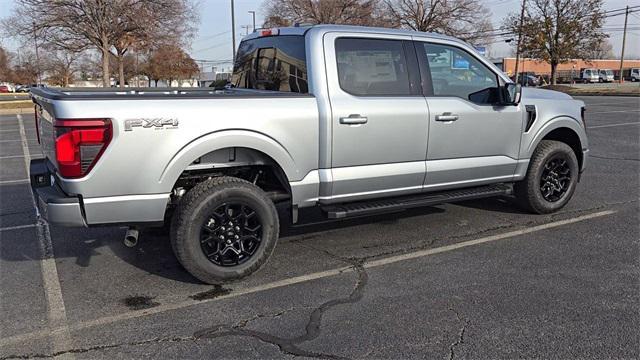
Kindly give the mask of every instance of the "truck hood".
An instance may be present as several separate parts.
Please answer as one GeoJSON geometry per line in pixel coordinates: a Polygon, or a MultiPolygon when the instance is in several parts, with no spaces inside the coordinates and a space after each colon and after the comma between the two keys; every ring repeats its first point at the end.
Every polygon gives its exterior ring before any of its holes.
{"type": "Polygon", "coordinates": [[[522,99],[539,99],[562,100],[571,100],[572,97],[564,93],[556,91],[550,90],[542,89],[527,87],[522,87],[522,99]]]}

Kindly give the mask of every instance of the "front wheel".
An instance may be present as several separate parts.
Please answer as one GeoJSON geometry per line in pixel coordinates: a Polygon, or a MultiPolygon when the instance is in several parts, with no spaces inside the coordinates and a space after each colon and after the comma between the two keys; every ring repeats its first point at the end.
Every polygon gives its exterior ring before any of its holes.
{"type": "Polygon", "coordinates": [[[265,264],[275,247],[279,233],[279,221],[275,205],[260,188],[242,179],[230,177],[220,177],[207,180],[194,187],[183,197],[172,219],[171,232],[171,242],[175,255],[184,268],[194,276],[205,283],[214,284],[235,280],[248,276],[265,264]]]}
{"type": "Polygon", "coordinates": [[[579,169],[577,158],[571,147],[562,142],[549,140],[542,140],[536,149],[531,159],[525,179],[515,184],[515,194],[518,201],[525,209],[535,213],[542,214],[554,212],[565,206],[573,195],[578,181],[579,169]]]}

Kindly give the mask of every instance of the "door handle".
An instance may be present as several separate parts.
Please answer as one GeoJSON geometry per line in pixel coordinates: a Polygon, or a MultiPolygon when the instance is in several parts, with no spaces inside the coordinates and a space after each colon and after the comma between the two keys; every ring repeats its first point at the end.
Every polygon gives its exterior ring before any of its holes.
{"type": "Polygon", "coordinates": [[[435,120],[438,121],[445,122],[449,122],[458,120],[458,115],[452,114],[450,112],[446,112],[440,115],[436,115],[435,120]]]}
{"type": "Polygon", "coordinates": [[[362,116],[358,114],[352,114],[347,117],[341,117],[339,120],[340,124],[355,125],[368,123],[368,119],[366,116],[362,116]]]}

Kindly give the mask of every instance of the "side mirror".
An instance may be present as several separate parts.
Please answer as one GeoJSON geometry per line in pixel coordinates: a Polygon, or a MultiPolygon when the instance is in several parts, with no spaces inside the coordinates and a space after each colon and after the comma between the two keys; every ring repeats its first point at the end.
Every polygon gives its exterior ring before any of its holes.
{"type": "Polygon", "coordinates": [[[505,105],[516,105],[520,103],[521,98],[521,94],[522,88],[520,84],[511,83],[507,83],[504,87],[504,97],[505,105]]]}

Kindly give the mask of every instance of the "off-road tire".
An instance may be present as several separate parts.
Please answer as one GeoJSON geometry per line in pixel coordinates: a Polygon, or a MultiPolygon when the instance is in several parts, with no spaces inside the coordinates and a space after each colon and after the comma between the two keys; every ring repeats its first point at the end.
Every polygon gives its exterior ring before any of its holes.
{"type": "Polygon", "coordinates": [[[539,214],[552,213],[564,207],[571,198],[575,190],[578,181],[579,173],[579,165],[575,154],[571,147],[562,142],[550,140],[542,140],[536,149],[530,161],[525,179],[515,184],[514,188],[516,200],[521,207],[528,211],[539,214]],[[546,200],[543,196],[541,188],[541,180],[543,171],[546,164],[550,161],[559,158],[565,159],[570,170],[570,180],[566,191],[558,200],[553,202],[546,200]]]}
{"type": "Polygon", "coordinates": [[[218,284],[243,278],[255,272],[265,264],[274,250],[279,234],[279,221],[276,209],[273,203],[260,188],[242,179],[231,177],[216,177],[202,182],[194,187],[184,195],[176,209],[171,224],[171,242],[175,256],[184,268],[192,275],[205,283],[218,284]],[[260,244],[251,257],[241,264],[234,266],[220,266],[209,260],[201,248],[200,239],[201,228],[212,212],[222,204],[235,201],[241,201],[250,205],[257,215],[262,225],[262,238],[260,244]]]}

